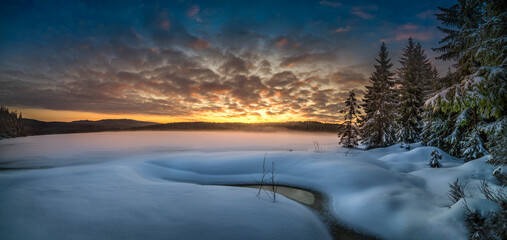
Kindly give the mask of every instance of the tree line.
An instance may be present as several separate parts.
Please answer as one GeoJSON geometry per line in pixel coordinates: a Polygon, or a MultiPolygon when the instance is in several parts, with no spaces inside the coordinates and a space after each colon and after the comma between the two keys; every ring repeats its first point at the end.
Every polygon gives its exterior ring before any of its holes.
{"type": "Polygon", "coordinates": [[[9,138],[23,136],[27,136],[27,129],[24,125],[22,121],[22,113],[10,112],[8,108],[0,105],[0,138],[9,138]]]}
{"type": "Polygon", "coordinates": [[[351,91],[345,103],[345,121],[339,130],[340,142],[346,147],[356,147],[360,139],[367,149],[388,146],[397,143],[412,143],[420,141],[427,145],[438,147],[455,156],[467,159],[473,159],[489,154],[493,155],[490,163],[504,166],[507,162],[505,143],[507,143],[506,129],[507,121],[505,107],[507,101],[506,58],[507,14],[505,1],[492,0],[462,0],[448,8],[439,8],[441,13],[435,14],[443,26],[437,28],[446,35],[440,42],[441,46],[432,49],[441,54],[437,59],[456,62],[446,75],[441,77],[435,67],[430,62],[420,44],[409,37],[407,44],[402,51],[399,61],[401,66],[394,71],[385,42],[381,45],[374,72],[372,73],[361,104],[356,103],[355,93],[351,91]]]}
{"type": "Polygon", "coordinates": [[[297,122],[278,122],[256,123],[247,123],[231,122],[227,123],[205,122],[178,122],[131,128],[127,130],[231,130],[254,131],[275,131],[290,130],[297,131],[320,132],[335,132],[339,125],[335,123],[325,123],[314,121],[301,121],[297,122]]]}
{"type": "Polygon", "coordinates": [[[385,42],[381,45],[374,71],[369,79],[369,84],[366,88],[366,92],[362,100],[363,104],[359,104],[354,92],[350,91],[345,103],[345,121],[340,131],[341,143],[348,147],[356,147],[360,139],[367,149],[389,146],[399,142],[410,144],[422,140],[424,104],[431,96],[433,85],[439,78],[437,70],[430,62],[420,44],[409,37],[407,44],[402,51],[400,59],[400,68],[392,70],[393,66],[385,42]]]}

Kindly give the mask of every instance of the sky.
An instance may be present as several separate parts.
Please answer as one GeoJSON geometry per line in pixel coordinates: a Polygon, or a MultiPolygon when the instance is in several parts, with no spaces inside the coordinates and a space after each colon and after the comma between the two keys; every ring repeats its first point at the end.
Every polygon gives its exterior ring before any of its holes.
{"type": "Polygon", "coordinates": [[[85,119],[125,118],[161,122],[193,121],[240,122],[302,121],[311,120],[339,123],[343,119],[339,113],[350,90],[361,96],[372,72],[381,42],[385,42],[396,71],[400,54],[409,36],[421,43],[431,61],[436,65],[441,74],[445,74],[450,64],[433,59],[439,55],[430,49],[436,47],[444,35],[436,29],[439,23],[434,15],[438,11],[437,7],[450,7],[455,1],[400,1],[346,0],[286,1],[128,1],[0,1],[0,104],[23,113],[23,117],[49,121],[69,121],[85,119]]]}

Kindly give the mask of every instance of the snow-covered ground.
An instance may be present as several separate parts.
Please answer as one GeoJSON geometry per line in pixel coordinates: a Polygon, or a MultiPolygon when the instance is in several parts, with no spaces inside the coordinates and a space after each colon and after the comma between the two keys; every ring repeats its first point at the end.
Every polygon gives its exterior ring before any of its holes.
{"type": "Polygon", "coordinates": [[[330,200],[330,211],[348,227],[386,239],[466,239],[468,234],[462,220],[464,212],[462,201],[452,205],[446,194],[449,189],[448,184],[457,178],[468,183],[467,189],[477,197],[467,201],[470,206],[479,208],[483,211],[493,211],[499,207],[494,203],[480,198],[477,187],[480,180],[485,179],[493,186],[498,183],[491,174],[495,167],[485,164],[486,157],[466,163],[443,153],[442,169],[429,168],[428,161],[434,148],[415,145],[408,151],[396,145],[392,147],[367,151],[343,149],[337,146],[336,134],[213,132],[108,132],[100,133],[39,136],[0,140],[0,169],[13,169],[0,172],[0,239],[331,239],[326,227],[314,213],[304,206],[281,196],[274,202],[265,197],[257,198],[255,189],[205,185],[201,184],[228,184],[255,183],[262,171],[262,162],[265,155],[268,166],[275,162],[276,180],[281,184],[313,189],[326,195],[330,200]],[[312,141],[318,141],[325,152],[315,154],[312,141]]]}

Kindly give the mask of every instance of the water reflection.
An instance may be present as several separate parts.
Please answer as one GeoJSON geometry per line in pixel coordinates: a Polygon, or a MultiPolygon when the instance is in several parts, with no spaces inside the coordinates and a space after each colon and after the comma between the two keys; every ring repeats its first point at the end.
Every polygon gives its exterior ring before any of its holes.
{"type": "MultiPolygon", "coordinates": [[[[276,189],[277,194],[279,194],[296,201],[302,203],[306,205],[313,205],[315,202],[315,198],[314,194],[308,191],[301,189],[292,187],[282,186],[277,186],[276,189]]],[[[246,187],[258,189],[262,186],[260,185],[244,185],[240,187],[246,187]]],[[[272,191],[272,187],[269,185],[264,185],[263,184],[262,189],[266,191],[272,191]]]]}

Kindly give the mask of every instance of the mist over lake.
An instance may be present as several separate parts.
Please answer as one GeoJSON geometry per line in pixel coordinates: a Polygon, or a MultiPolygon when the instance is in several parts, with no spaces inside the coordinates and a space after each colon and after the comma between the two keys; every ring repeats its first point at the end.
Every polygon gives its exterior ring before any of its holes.
{"type": "Polygon", "coordinates": [[[130,156],[134,155],[141,159],[143,154],[151,154],[176,152],[207,151],[255,151],[306,151],[313,148],[313,141],[318,142],[321,147],[332,149],[336,147],[338,140],[336,134],[330,133],[274,132],[260,133],[252,132],[218,131],[142,131],[140,132],[112,132],[69,134],[38,136],[33,136],[21,138],[5,139],[0,142],[0,163],[2,167],[27,167],[48,166],[82,164],[88,162],[97,162],[109,160],[114,156],[130,156]]]}

